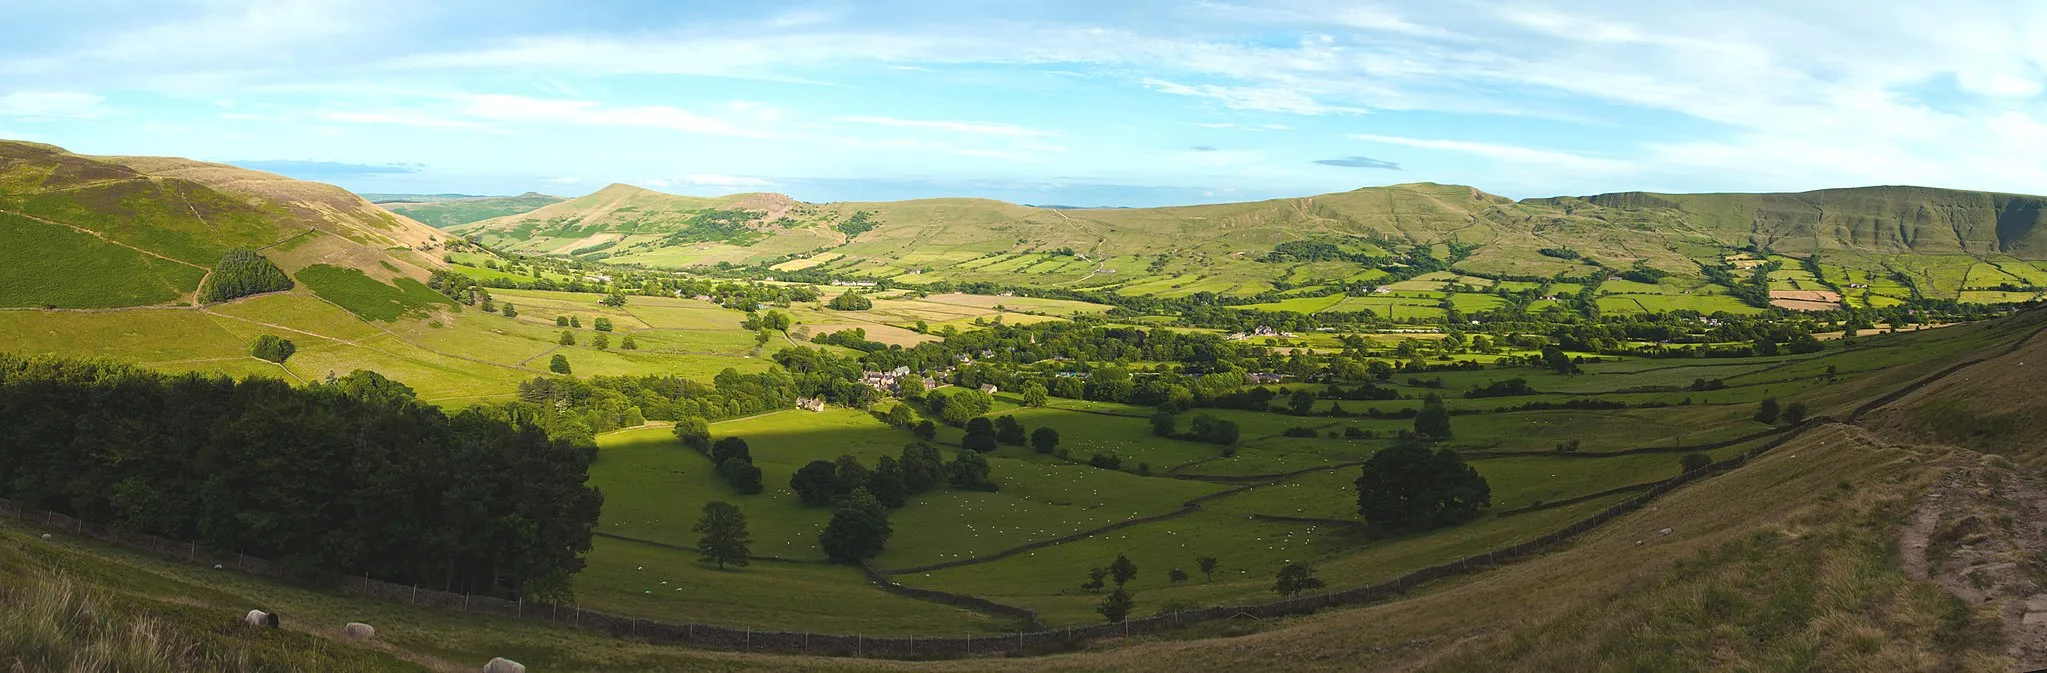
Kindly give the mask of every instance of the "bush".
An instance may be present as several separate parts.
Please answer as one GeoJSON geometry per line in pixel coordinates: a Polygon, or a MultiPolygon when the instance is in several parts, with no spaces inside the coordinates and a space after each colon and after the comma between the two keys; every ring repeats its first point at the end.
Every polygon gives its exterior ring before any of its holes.
{"type": "Polygon", "coordinates": [[[1299,426],[1295,426],[1287,429],[1282,432],[1282,436],[1294,438],[1314,438],[1318,436],[1318,432],[1313,428],[1299,426]]]}
{"type": "Polygon", "coordinates": [[[871,300],[849,289],[844,293],[832,299],[827,305],[831,309],[844,311],[867,310],[871,309],[873,305],[871,300]]]}
{"type": "Polygon", "coordinates": [[[571,367],[565,356],[561,354],[555,354],[550,361],[549,370],[557,374],[568,375],[572,373],[571,367]]]}
{"type": "Polygon", "coordinates": [[[1704,454],[1694,452],[1683,454],[1680,459],[1681,468],[1685,472],[1691,472],[1706,468],[1712,464],[1712,459],[1704,454]]]}

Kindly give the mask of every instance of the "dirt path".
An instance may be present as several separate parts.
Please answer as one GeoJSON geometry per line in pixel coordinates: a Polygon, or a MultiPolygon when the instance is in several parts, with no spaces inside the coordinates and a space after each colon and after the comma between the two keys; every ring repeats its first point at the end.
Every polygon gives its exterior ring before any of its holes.
{"type": "MultiPolygon", "coordinates": [[[[2006,653],[2019,671],[2047,668],[2047,590],[2033,570],[2047,562],[2047,486],[2034,478],[2000,467],[2001,459],[1977,459],[1974,464],[1954,468],[1925,496],[1900,532],[1898,546],[1908,576],[1936,584],[1982,613],[1994,614],[2006,643],[2006,653]]],[[[1956,451],[1963,460],[1977,457],[1973,452],[1956,451]]]]}

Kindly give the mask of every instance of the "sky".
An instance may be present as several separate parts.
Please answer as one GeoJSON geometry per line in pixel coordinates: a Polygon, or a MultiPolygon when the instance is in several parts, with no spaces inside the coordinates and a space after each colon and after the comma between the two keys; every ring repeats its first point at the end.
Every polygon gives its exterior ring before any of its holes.
{"type": "Polygon", "coordinates": [[[0,0],[0,138],[46,142],[87,154],[169,155],[228,162],[370,192],[580,195],[617,182],[690,195],[774,190],[813,202],[972,195],[1040,205],[1145,206],[1284,198],[1406,182],[1456,183],[1515,198],[1622,191],[1788,191],[1890,183],[2047,194],[2047,3],[1523,1],[1044,2],[963,0],[858,2],[230,0],[0,0]]]}

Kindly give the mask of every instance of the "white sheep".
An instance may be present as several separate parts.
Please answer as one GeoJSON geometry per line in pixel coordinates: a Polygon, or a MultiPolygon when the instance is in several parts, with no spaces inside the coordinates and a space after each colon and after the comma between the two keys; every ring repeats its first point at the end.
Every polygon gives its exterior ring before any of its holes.
{"type": "Polygon", "coordinates": [[[483,669],[483,673],[525,673],[526,667],[517,662],[499,657],[491,660],[483,669]]]}
{"type": "Polygon", "coordinates": [[[274,629],[279,627],[279,618],[277,614],[259,609],[253,609],[247,613],[244,620],[249,626],[257,628],[267,628],[274,629]]]}
{"type": "Polygon", "coordinates": [[[375,630],[372,626],[362,623],[349,623],[344,626],[343,634],[348,637],[360,640],[368,640],[375,638],[375,630]]]}

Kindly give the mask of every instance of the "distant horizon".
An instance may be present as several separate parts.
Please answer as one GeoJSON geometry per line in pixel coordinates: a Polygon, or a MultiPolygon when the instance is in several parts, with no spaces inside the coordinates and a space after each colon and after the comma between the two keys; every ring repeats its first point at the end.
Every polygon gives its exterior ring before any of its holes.
{"type": "Polygon", "coordinates": [[[1598,0],[1561,7],[1483,0],[1423,6],[1304,0],[1090,3],[1053,0],[1015,12],[966,2],[775,0],[738,4],[523,0],[482,13],[464,5],[383,0],[175,0],[112,11],[90,3],[21,4],[0,27],[0,133],[92,154],[138,154],[293,166],[285,174],[373,193],[566,193],[613,182],[698,194],[772,190],[824,201],[973,196],[1012,202],[1136,207],[1250,201],[1417,181],[1472,185],[1515,199],[1639,190],[1664,193],[1797,192],[1837,185],[1962,184],[1988,192],[2034,193],[2047,183],[2047,74],[2030,36],[2047,30],[2047,6],[1994,2],[1857,4],[1848,23],[1837,6],[1741,1],[1690,6],[1598,0]]]}

